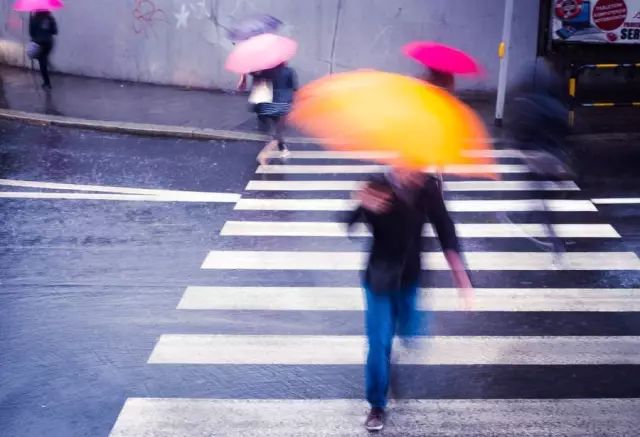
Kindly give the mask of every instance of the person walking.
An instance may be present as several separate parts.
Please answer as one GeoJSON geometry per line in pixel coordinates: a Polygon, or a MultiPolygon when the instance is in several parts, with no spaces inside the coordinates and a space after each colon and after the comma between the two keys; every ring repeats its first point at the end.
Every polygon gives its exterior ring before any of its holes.
{"type": "Polygon", "coordinates": [[[296,73],[294,69],[283,63],[273,68],[257,72],[251,74],[253,81],[249,101],[257,115],[261,130],[272,137],[259,154],[257,160],[260,165],[267,165],[269,152],[279,149],[283,158],[288,156],[289,152],[285,144],[283,135],[285,126],[285,118],[291,109],[294,95],[298,88],[298,82],[296,73]]]}
{"type": "Polygon", "coordinates": [[[421,79],[433,85],[443,89],[447,91],[453,95],[455,91],[455,78],[454,74],[447,72],[428,67],[426,67],[425,70],[421,76],[421,79]]]}
{"type": "Polygon", "coordinates": [[[51,84],[49,74],[49,57],[54,45],[54,37],[58,32],[57,24],[51,12],[47,11],[37,11],[30,14],[29,25],[29,32],[32,42],[37,46],[33,57],[38,60],[41,74],[43,80],[42,87],[46,89],[51,89],[51,84]]]}
{"type": "MultiPolygon", "coordinates": [[[[566,149],[569,130],[567,119],[568,110],[556,97],[542,93],[529,93],[514,97],[511,105],[509,121],[507,129],[513,138],[513,145],[515,149],[520,150],[523,161],[535,177],[530,183],[532,192],[540,189],[540,180],[549,181],[560,184],[564,181],[575,179],[576,175],[571,166],[571,156],[566,149]]],[[[561,254],[566,252],[564,242],[556,233],[553,223],[553,215],[547,201],[541,199],[541,218],[547,230],[548,242],[535,237],[528,238],[541,246],[552,249],[554,253],[554,262],[557,266],[561,265],[561,254]]],[[[501,212],[498,216],[513,224],[507,212],[501,212]]],[[[557,198],[562,199],[567,195],[562,190],[557,198]]]]}
{"type": "Polygon", "coordinates": [[[365,373],[366,377],[366,397],[371,407],[365,422],[366,430],[377,431],[383,428],[389,386],[392,342],[394,336],[409,337],[415,335],[419,324],[416,306],[421,270],[421,241],[423,225],[427,220],[431,222],[437,234],[447,261],[452,271],[455,285],[459,289],[466,308],[470,308],[473,290],[462,260],[456,231],[443,200],[441,182],[435,177],[415,171],[396,168],[386,175],[372,178],[353,196],[361,205],[348,216],[347,224],[349,228],[358,221],[365,221],[372,230],[373,240],[363,281],[366,304],[365,324],[368,341],[368,350],[365,373]]]}

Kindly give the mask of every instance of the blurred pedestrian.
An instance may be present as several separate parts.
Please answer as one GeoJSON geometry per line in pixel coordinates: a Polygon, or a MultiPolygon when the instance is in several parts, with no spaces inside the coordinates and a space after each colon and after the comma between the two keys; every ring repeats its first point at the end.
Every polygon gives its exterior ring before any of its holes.
{"type": "Polygon", "coordinates": [[[257,160],[260,165],[267,165],[270,152],[280,149],[282,159],[287,157],[289,153],[284,140],[285,119],[290,110],[294,95],[298,87],[296,71],[284,63],[270,69],[252,73],[252,89],[249,99],[252,108],[257,114],[261,130],[272,137],[259,154],[257,160]]]}
{"type": "Polygon", "coordinates": [[[51,84],[49,74],[49,58],[54,46],[54,37],[58,32],[57,24],[51,12],[47,11],[37,11],[30,14],[29,25],[29,33],[33,46],[32,57],[38,60],[41,74],[43,82],[42,87],[46,89],[51,89],[51,84]]]}
{"type": "Polygon", "coordinates": [[[440,182],[437,178],[415,171],[398,168],[381,177],[374,177],[353,197],[361,203],[348,219],[349,227],[359,220],[365,221],[372,230],[373,240],[363,281],[366,303],[365,323],[369,347],[366,364],[366,396],[371,408],[364,425],[370,432],[383,429],[389,386],[392,342],[394,336],[409,337],[415,335],[419,324],[416,306],[421,269],[422,228],[426,220],[432,223],[440,241],[446,259],[453,273],[454,282],[464,300],[465,308],[470,308],[473,290],[462,260],[455,228],[444,203],[440,182]]]}
{"type": "MultiPolygon", "coordinates": [[[[455,78],[454,74],[429,67],[425,67],[425,70],[420,78],[425,81],[433,85],[443,89],[452,94],[455,92],[455,78]]],[[[444,178],[442,172],[435,168],[434,170],[433,176],[439,180],[441,188],[444,186],[444,178]]]]}
{"type": "Polygon", "coordinates": [[[0,73],[0,108],[8,108],[9,106],[8,101],[6,98],[4,84],[2,75],[0,73]]]}
{"type": "Polygon", "coordinates": [[[453,94],[455,91],[455,78],[454,74],[447,72],[428,67],[427,66],[421,78],[424,80],[453,94]]]}
{"type": "MultiPolygon", "coordinates": [[[[576,178],[571,168],[569,155],[565,148],[567,135],[569,131],[567,120],[567,108],[555,97],[541,93],[529,93],[515,97],[510,106],[509,122],[507,127],[514,141],[513,147],[521,151],[523,160],[530,170],[531,174],[540,180],[555,182],[576,178]]],[[[557,254],[565,251],[564,242],[556,235],[552,218],[545,199],[541,199],[542,212],[541,217],[547,228],[547,234],[551,241],[545,242],[533,237],[529,238],[542,246],[549,247],[557,254]]],[[[539,183],[536,179],[530,182],[532,191],[539,190],[539,183]]],[[[499,215],[507,221],[511,222],[506,212],[499,215]]],[[[563,191],[559,195],[565,195],[563,191]]]]}

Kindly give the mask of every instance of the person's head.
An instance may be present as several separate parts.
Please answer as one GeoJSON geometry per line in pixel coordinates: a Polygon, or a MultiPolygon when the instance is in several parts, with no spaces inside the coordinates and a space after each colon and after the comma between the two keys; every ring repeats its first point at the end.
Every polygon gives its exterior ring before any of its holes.
{"type": "Polygon", "coordinates": [[[444,89],[451,92],[455,89],[455,78],[453,74],[430,68],[426,68],[423,79],[428,82],[436,86],[444,89]]]}
{"type": "Polygon", "coordinates": [[[414,188],[418,187],[422,185],[424,181],[424,176],[422,172],[418,170],[414,170],[401,167],[393,167],[392,171],[394,179],[396,180],[398,184],[404,187],[409,188],[414,188]]]}

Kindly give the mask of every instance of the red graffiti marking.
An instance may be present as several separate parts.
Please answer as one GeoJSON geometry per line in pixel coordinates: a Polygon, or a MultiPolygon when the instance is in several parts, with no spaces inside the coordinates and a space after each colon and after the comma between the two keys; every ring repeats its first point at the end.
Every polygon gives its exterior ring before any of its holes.
{"type": "Polygon", "coordinates": [[[153,30],[153,26],[155,22],[167,22],[166,15],[164,11],[156,6],[153,0],[135,0],[135,6],[132,12],[134,20],[133,23],[133,29],[136,34],[144,34],[146,37],[150,30],[153,30]]]}

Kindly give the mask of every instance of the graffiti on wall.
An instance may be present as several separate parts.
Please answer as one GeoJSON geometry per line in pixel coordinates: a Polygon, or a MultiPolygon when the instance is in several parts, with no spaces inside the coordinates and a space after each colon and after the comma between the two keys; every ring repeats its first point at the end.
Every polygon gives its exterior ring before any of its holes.
{"type": "Polygon", "coordinates": [[[166,23],[168,22],[166,14],[163,9],[157,7],[153,0],[135,0],[132,12],[133,20],[133,29],[134,33],[147,37],[151,32],[155,32],[155,26],[159,23],[166,23]]]}
{"type": "Polygon", "coordinates": [[[189,20],[192,15],[195,20],[206,20],[211,18],[211,13],[209,9],[207,0],[192,0],[183,3],[180,5],[180,9],[175,12],[174,15],[176,19],[176,27],[177,29],[189,27],[189,20]]]}

